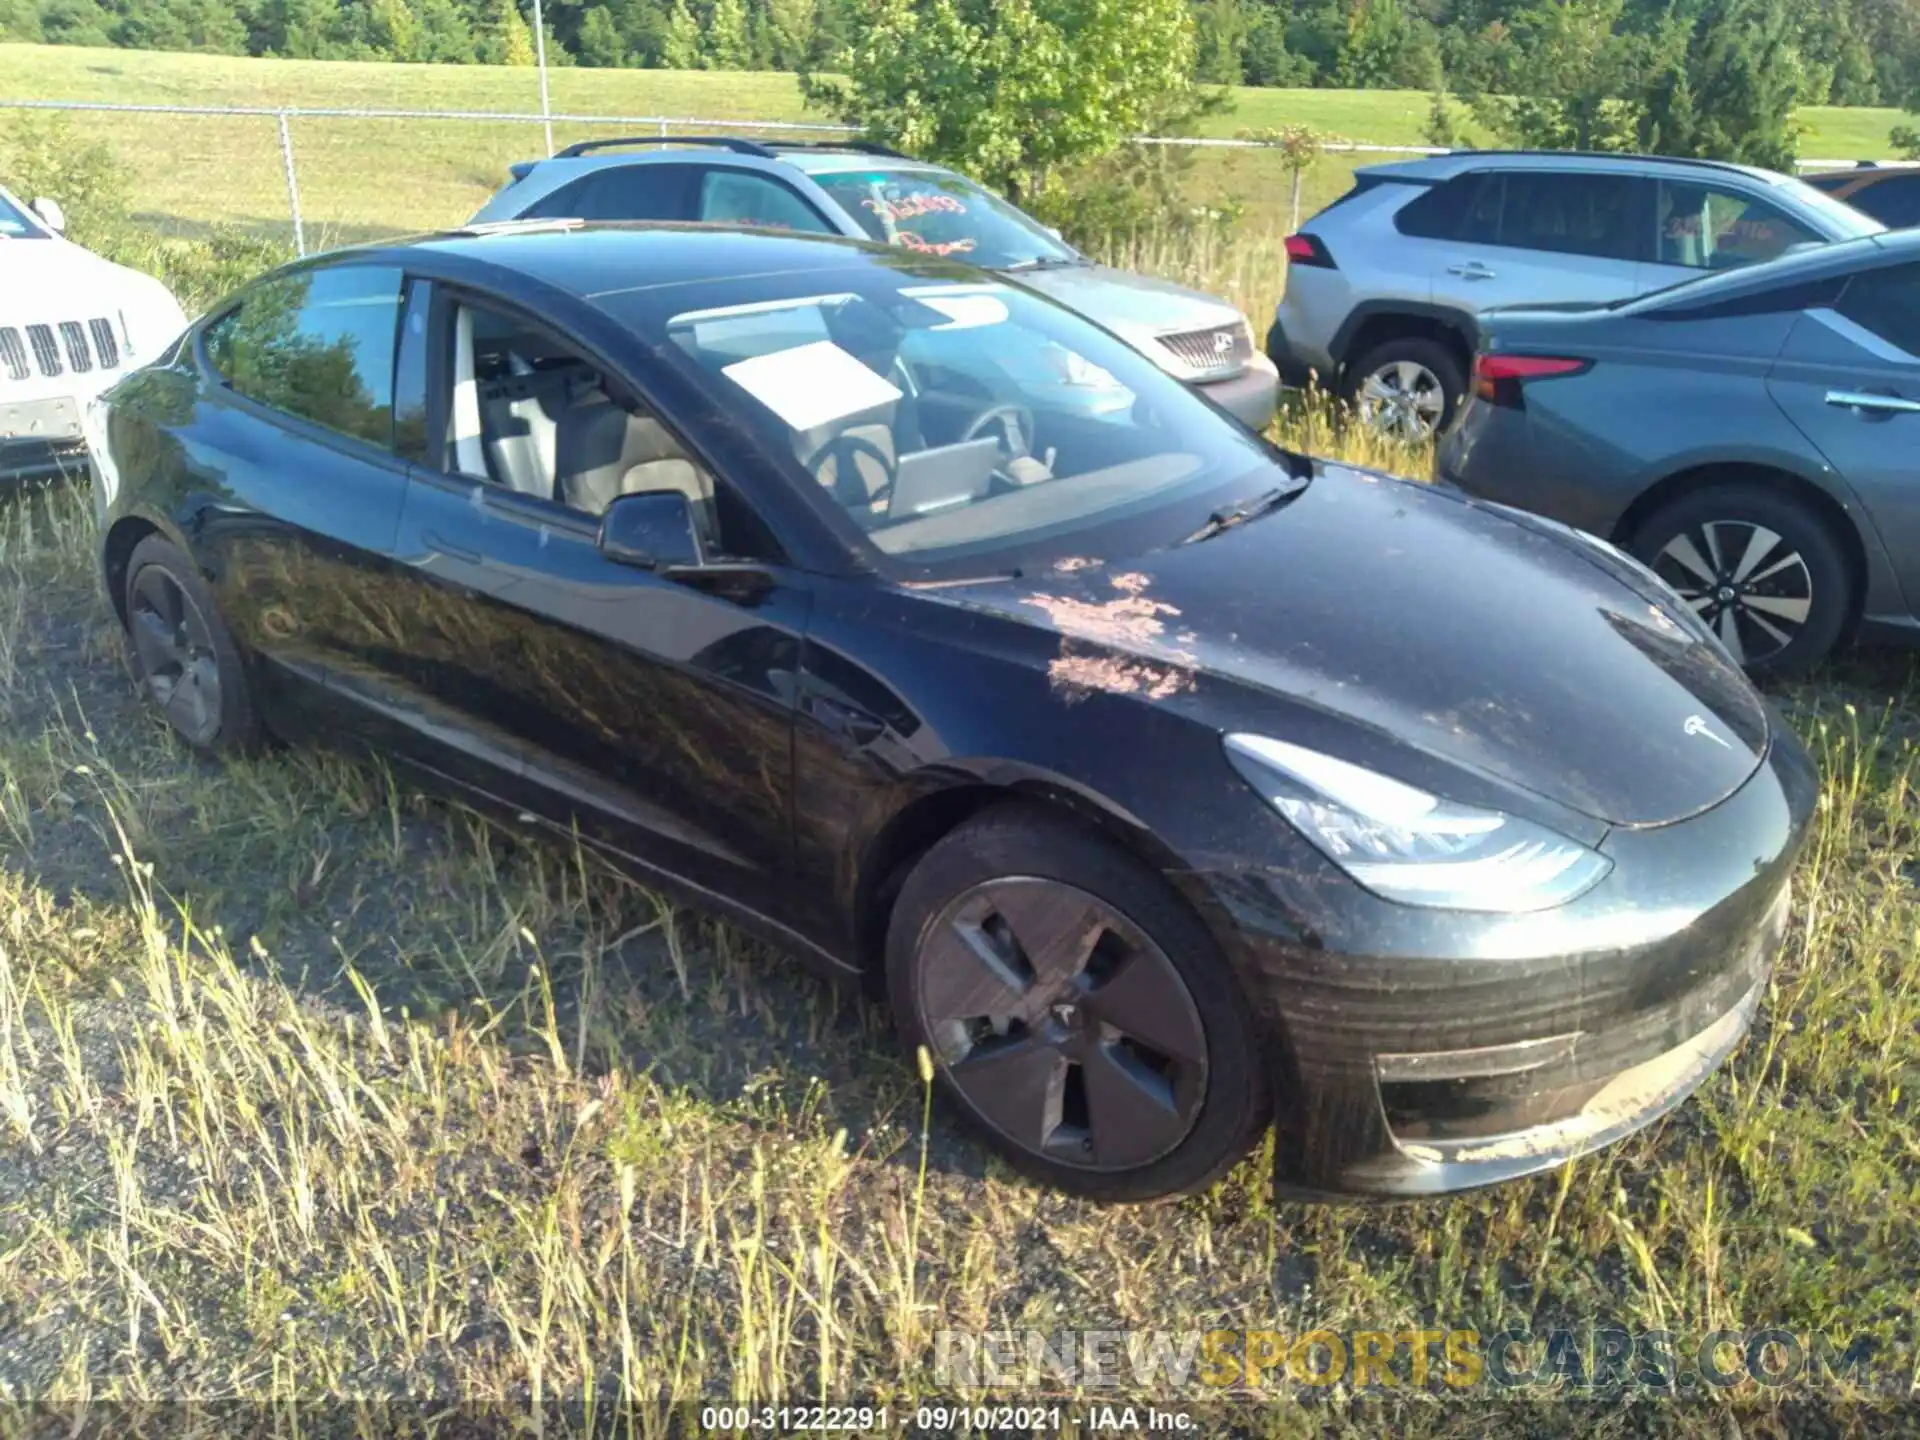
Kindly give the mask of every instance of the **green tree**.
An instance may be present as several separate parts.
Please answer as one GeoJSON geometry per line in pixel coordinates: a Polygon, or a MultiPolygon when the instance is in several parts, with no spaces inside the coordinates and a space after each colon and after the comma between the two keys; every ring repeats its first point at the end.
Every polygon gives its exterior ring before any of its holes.
{"type": "Polygon", "coordinates": [[[1194,8],[1196,63],[1196,78],[1204,84],[1232,86],[1244,83],[1246,50],[1252,32],[1254,16],[1245,0],[1201,0],[1194,8]]]}
{"type": "Polygon", "coordinates": [[[689,9],[686,0],[674,0],[660,52],[660,63],[665,69],[688,70],[700,68],[702,61],[702,39],[699,23],[689,9]]]}
{"type": "Polygon", "coordinates": [[[1601,150],[1623,150],[1635,145],[1636,105],[1628,98],[1638,87],[1643,68],[1641,39],[1617,29],[1624,0],[1560,0],[1541,9],[1522,12],[1513,19],[1514,57],[1503,93],[1462,89],[1475,118],[1504,141],[1527,148],[1601,150]]]}
{"type": "Polygon", "coordinates": [[[576,46],[579,63],[584,67],[603,68],[622,68],[628,61],[628,52],[611,14],[604,5],[592,5],[583,12],[576,46]]]}
{"type": "Polygon", "coordinates": [[[776,68],[797,71],[806,64],[818,19],[818,6],[815,0],[766,0],[766,12],[772,48],[772,62],[776,68]]]}
{"type": "Polygon", "coordinates": [[[1195,98],[1193,17],[1186,0],[856,0],[854,41],[832,60],[838,76],[803,73],[802,88],[809,99],[881,141],[955,166],[1020,198],[1040,191],[1055,167],[1090,161],[1190,110],[1195,98]]]}
{"type": "Polygon", "coordinates": [[[535,50],[531,30],[521,14],[516,0],[499,0],[495,21],[500,55],[498,63],[515,67],[532,67],[536,62],[535,50]]]}
{"type": "Polygon", "coordinates": [[[750,68],[750,45],[747,9],[744,0],[713,0],[701,52],[702,67],[714,70],[741,70],[750,68]]]}
{"type": "Polygon", "coordinates": [[[1661,153],[1742,161],[1792,173],[1800,130],[1794,118],[1802,71],[1783,0],[1699,0],[1686,10],[1676,9],[1661,32],[1642,92],[1636,131],[1640,146],[1661,153]]]}
{"type": "Polygon", "coordinates": [[[1315,72],[1311,60],[1304,56],[1293,54],[1288,48],[1286,19],[1279,7],[1265,7],[1249,31],[1244,58],[1245,81],[1248,85],[1271,87],[1294,87],[1312,84],[1315,72]]]}

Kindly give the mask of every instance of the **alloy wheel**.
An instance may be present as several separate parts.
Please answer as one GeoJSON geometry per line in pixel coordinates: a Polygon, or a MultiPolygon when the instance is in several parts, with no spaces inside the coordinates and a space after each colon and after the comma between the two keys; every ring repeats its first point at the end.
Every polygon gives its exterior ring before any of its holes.
{"type": "Polygon", "coordinates": [[[1398,440],[1417,444],[1429,440],[1438,430],[1445,410],[1445,389],[1439,377],[1428,367],[1408,359],[1388,363],[1365,377],[1356,393],[1355,403],[1364,422],[1398,440]]]}
{"type": "Polygon", "coordinates": [[[986,881],[961,893],[934,919],[918,949],[920,1019],[941,1064],[965,1104],[987,1123],[1036,1156],[1085,1169],[1109,1171],[1145,1166],[1174,1150],[1194,1127],[1206,1090],[1207,1044],[1198,1011],[1181,973],[1161,948],[1130,920],[1094,895],[1065,883],[1031,876],[986,881]]]}
{"type": "Polygon", "coordinates": [[[161,567],[149,564],[137,574],[129,598],[129,630],[148,693],[170,724],[191,743],[206,744],[218,731],[222,713],[219,665],[208,623],[186,591],[161,567]]]}
{"type": "Polygon", "coordinates": [[[1762,525],[1739,521],[1710,521],[1681,531],[1659,551],[1653,568],[1712,629],[1735,660],[1744,666],[1764,662],[1787,648],[1806,624],[1813,602],[1812,576],[1805,560],[1780,534],[1762,525]]]}

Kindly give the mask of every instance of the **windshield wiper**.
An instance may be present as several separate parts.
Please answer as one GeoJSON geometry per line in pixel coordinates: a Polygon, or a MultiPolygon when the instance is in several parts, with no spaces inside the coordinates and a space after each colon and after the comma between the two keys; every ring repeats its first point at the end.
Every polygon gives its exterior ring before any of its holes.
{"type": "Polygon", "coordinates": [[[1303,493],[1311,482],[1310,478],[1300,478],[1288,486],[1276,487],[1248,500],[1214,511],[1203,526],[1178,543],[1189,544],[1206,540],[1238,525],[1280,509],[1303,493]]]}

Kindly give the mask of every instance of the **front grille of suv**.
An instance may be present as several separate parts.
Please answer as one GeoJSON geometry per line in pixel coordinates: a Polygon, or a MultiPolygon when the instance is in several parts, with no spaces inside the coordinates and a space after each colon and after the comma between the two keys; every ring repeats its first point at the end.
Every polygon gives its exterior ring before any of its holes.
{"type": "Polygon", "coordinates": [[[50,379],[66,373],[83,374],[97,370],[110,371],[120,367],[122,355],[114,324],[103,316],[84,320],[72,320],[49,324],[30,324],[23,327],[0,326],[0,376],[13,381],[25,381],[36,373],[50,379]]]}
{"type": "Polygon", "coordinates": [[[1253,350],[1249,332],[1243,324],[1235,322],[1205,329],[1161,335],[1158,341],[1183,364],[1202,378],[1228,377],[1239,374],[1251,362],[1253,350]]]}

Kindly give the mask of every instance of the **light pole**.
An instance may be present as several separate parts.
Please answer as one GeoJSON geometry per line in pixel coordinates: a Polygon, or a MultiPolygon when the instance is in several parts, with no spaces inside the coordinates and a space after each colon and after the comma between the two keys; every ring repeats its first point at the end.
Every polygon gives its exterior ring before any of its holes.
{"type": "Polygon", "coordinates": [[[544,32],[542,0],[533,0],[534,27],[542,113],[544,125],[546,146],[549,157],[554,153],[552,126],[544,43],[544,32]]]}

